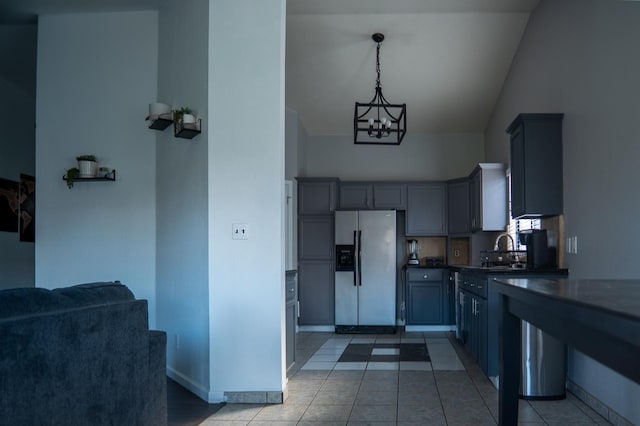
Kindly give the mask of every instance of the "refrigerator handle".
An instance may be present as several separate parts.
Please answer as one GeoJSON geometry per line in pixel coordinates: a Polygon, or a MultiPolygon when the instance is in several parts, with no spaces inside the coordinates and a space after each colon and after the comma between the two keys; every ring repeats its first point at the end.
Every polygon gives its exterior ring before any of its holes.
{"type": "Polygon", "coordinates": [[[358,255],[358,263],[357,267],[358,271],[358,285],[362,287],[362,281],[361,260],[361,239],[362,231],[358,231],[358,243],[357,247],[358,255]]]}
{"type": "MultiPolygon", "coordinates": [[[[358,265],[356,264],[353,269],[353,285],[356,286],[357,286],[357,271],[358,265]]],[[[356,246],[357,240],[357,232],[355,229],[353,232],[353,242],[354,250],[358,249],[357,248],[357,244],[356,246]]],[[[354,256],[355,258],[355,254],[354,252],[354,256]]]]}

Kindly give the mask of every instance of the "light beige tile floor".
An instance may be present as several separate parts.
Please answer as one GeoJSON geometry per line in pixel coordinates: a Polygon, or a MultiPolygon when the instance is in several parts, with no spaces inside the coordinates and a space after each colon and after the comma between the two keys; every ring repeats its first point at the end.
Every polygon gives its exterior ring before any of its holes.
{"type": "MultiPolygon", "coordinates": [[[[336,335],[332,333],[299,333],[296,342],[296,363],[289,372],[288,397],[284,403],[275,405],[247,404],[227,404],[201,425],[272,425],[276,426],[297,425],[376,425],[497,425],[498,393],[477,365],[473,362],[448,333],[398,333],[392,336],[362,336],[336,335]],[[432,358],[433,368],[424,369],[423,362],[413,368],[387,365],[370,368],[366,366],[342,366],[337,361],[345,342],[331,341],[336,338],[370,343],[372,338],[387,342],[425,342],[432,358]],[[314,357],[329,356],[309,362],[314,357]]],[[[606,420],[569,393],[567,399],[560,401],[519,401],[519,423],[523,425],[583,425],[608,424],[606,420]]]]}

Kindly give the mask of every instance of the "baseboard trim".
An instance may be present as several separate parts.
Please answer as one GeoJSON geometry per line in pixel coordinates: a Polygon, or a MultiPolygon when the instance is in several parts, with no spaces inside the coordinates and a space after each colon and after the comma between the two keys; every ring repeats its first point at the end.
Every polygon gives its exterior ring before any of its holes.
{"type": "Polygon", "coordinates": [[[614,425],[621,426],[633,426],[634,424],[621,415],[577,384],[567,377],[566,382],[567,390],[600,415],[614,425]]]}
{"type": "Polygon", "coordinates": [[[218,403],[224,401],[222,392],[220,393],[219,398],[215,398],[215,396],[200,384],[195,382],[188,377],[172,368],[168,366],[166,367],[167,376],[178,383],[185,388],[196,395],[200,398],[209,403],[218,403]]]}
{"type": "Polygon", "coordinates": [[[302,332],[330,332],[334,333],[335,329],[334,325],[319,326],[307,325],[301,325],[303,326],[299,326],[299,331],[302,332]]]}
{"type": "Polygon", "coordinates": [[[436,325],[432,326],[426,325],[406,325],[405,328],[405,332],[442,332],[455,331],[455,325],[436,325]]]}

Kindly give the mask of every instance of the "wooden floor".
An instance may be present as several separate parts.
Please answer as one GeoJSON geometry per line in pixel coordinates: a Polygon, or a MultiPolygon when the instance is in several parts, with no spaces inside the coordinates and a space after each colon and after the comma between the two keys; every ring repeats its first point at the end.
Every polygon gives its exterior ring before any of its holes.
{"type": "Polygon", "coordinates": [[[196,396],[171,379],[167,378],[167,396],[168,418],[168,425],[173,426],[194,426],[198,425],[225,405],[224,403],[216,404],[209,404],[196,396]]]}

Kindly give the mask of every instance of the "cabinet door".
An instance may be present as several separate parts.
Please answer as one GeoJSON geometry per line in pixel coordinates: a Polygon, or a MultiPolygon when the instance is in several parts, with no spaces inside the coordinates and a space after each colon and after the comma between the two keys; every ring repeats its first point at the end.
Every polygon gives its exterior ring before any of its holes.
{"type": "Polygon", "coordinates": [[[374,208],[379,209],[386,209],[405,210],[407,205],[406,200],[406,184],[373,184],[373,190],[374,208]]]}
{"type": "Polygon", "coordinates": [[[472,231],[503,231],[507,223],[507,184],[504,164],[497,163],[480,163],[470,177],[469,198],[470,202],[471,222],[471,227],[472,231]]]}
{"type": "Polygon", "coordinates": [[[425,183],[423,184],[408,184],[407,189],[406,236],[422,236],[447,235],[446,204],[446,185],[443,183],[425,183]]]}
{"type": "Polygon", "coordinates": [[[286,305],[286,368],[288,369],[294,364],[295,360],[295,334],[297,317],[296,308],[296,302],[288,302],[286,305]]]}
{"type": "Polygon", "coordinates": [[[333,217],[326,215],[321,215],[317,216],[299,216],[298,223],[298,256],[300,260],[330,260],[333,256],[334,247],[333,242],[334,236],[333,217]]]}
{"type": "Polygon", "coordinates": [[[443,288],[445,289],[443,297],[444,321],[445,325],[455,325],[455,284],[454,273],[450,272],[449,274],[445,274],[444,279],[443,288]]]}
{"type": "Polygon", "coordinates": [[[511,135],[510,148],[511,174],[511,206],[513,215],[517,217],[525,211],[524,187],[525,186],[524,177],[524,134],[522,125],[518,125],[511,135]]]}
{"type": "Polygon", "coordinates": [[[442,282],[408,282],[408,304],[409,302],[407,323],[411,325],[434,325],[443,323],[442,294],[442,282]]]}
{"type": "Polygon", "coordinates": [[[450,234],[463,233],[470,232],[470,217],[469,202],[470,198],[469,189],[469,180],[462,180],[464,181],[449,182],[447,187],[448,197],[448,229],[450,234]]]}
{"type": "Polygon", "coordinates": [[[520,114],[511,124],[507,130],[511,139],[511,170],[512,182],[511,191],[513,203],[512,208],[512,217],[539,217],[559,215],[563,212],[562,134],[562,122],[563,114],[520,114]]]}
{"type": "Polygon", "coordinates": [[[332,261],[298,261],[300,314],[299,325],[333,325],[334,321],[334,271],[332,261]]]}
{"type": "Polygon", "coordinates": [[[482,370],[487,374],[488,357],[487,348],[487,304],[485,299],[476,296],[474,323],[474,333],[476,337],[476,344],[474,357],[482,370]]]}
{"type": "Polygon", "coordinates": [[[336,191],[337,181],[317,180],[305,180],[299,179],[298,184],[298,214],[329,214],[335,210],[336,204],[336,191]]]}
{"type": "Polygon", "coordinates": [[[373,190],[371,184],[361,184],[344,183],[340,185],[339,194],[340,192],[340,209],[369,209],[373,207],[373,190]]]}

